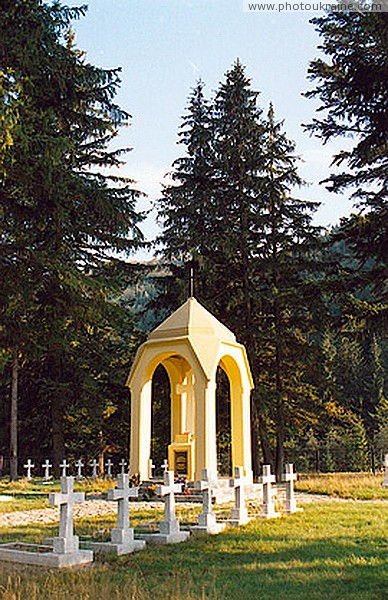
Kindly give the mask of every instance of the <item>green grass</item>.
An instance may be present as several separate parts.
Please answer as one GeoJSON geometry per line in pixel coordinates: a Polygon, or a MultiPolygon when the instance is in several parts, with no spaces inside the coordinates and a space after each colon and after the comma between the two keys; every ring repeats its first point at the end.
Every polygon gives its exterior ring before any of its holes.
{"type": "MultiPolygon", "coordinates": [[[[382,599],[387,597],[388,581],[387,557],[388,547],[386,533],[388,509],[385,503],[359,502],[308,504],[303,512],[269,521],[255,520],[243,528],[230,529],[218,536],[197,536],[182,544],[164,547],[152,546],[136,554],[95,563],[89,567],[59,571],[2,564],[0,568],[0,584],[4,600],[38,600],[71,598],[100,600],[127,599],[178,600],[211,599],[217,600],[296,599],[382,599]]],[[[54,535],[57,527],[33,525],[0,531],[0,540],[39,541],[46,535],[54,535]]],[[[79,535],[93,535],[96,531],[104,538],[115,519],[100,518],[75,523],[79,535]]],[[[140,514],[133,513],[132,522],[138,526],[159,517],[150,510],[140,514]]]]}
{"type": "Polygon", "coordinates": [[[295,484],[295,490],[311,493],[328,495],[347,499],[360,500],[388,500],[388,489],[382,487],[384,475],[375,475],[368,473],[330,473],[326,474],[305,475],[303,473],[295,484]]]}

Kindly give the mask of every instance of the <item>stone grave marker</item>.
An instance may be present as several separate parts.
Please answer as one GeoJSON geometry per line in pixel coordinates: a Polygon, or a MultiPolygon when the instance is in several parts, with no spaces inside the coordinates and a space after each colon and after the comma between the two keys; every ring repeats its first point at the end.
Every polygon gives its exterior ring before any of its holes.
{"type": "Polygon", "coordinates": [[[297,478],[297,476],[293,469],[293,464],[286,464],[286,471],[284,475],[283,474],[283,479],[286,483],[286,496],[284,502],[284,511],[288,514],[290,514],[298,511],[295,498],[294,491],[294,482],[297,478]]]}
{"type": "Polygon", "coordinates": [[[67,470],[70,466],[69,463],[67,463],[66,459],[63,459],[62,463],[58,466],[61,468],[61,477],[66,477],[67,475],[67,470]]]}
{"type": "Polygon", "coordinates": [[[169,471],[169,467],[168,460],[166,459],[164,459],[163,464],[161,466],[162,469],[164,474],[165,474],[169,471]]]}
{"type": "Polygon", "coordinates": [[[156,467],[155,466],[153,463],[152,459],[149,459],[149,475],[148,473],[149,479],[152,479],[153,477],[153,472],[156,467]]]}
{"type": "Polygon", "coordinates": [[[108,459],[106,463],[106,477],[110,479],[112,478],[112,470],[113,462],[110,460],[112,459],[108,459]]]}
{"type": "Polygon", "coordinates": [[[250,519],[249,519],[245,501],[245,494],[243,470],[242,467],[234,467],[234,478],[229,479],[229,486],[234,489],[234,494],[235,504],[233,509],[232,507],[229,523],[234,526],[243,525],[248,523],[250,519]]]}
{"type": "Polygon", "coordinates": [[[49,498],[49,503],[51,506],[60,505],[60,516],[59,537],[53,538],[53,547],[42,545],[17,543],[0,545],[0,559],[5,561],[49,567],[68,567],[88,563],[93,561],[93,552],[89,550],[80,550],[78,537],[74,535],[73,526],[73,504],[84,501],[84,493],[74,493],[74,477],[61,477],[61,493],[50,493],[49,498]]]}
{"type": "Polygon", "coordinates": [[[121,468],[121,474],[125,474],[125,468],[127,463],[126,463],[125,459],[122,459],[119,464],[119,465],[121,468]]]}
{"type": "Polygon", "coordinates": [[[382,486],[388,488],[388,454],[385,454],[384,461],[384,467],[385,475],[384,480],[382,486]]]}
{"type": "Polygon", "coordinates": [[[93,470],[92,471],[92,479],[97,479],[98,477],[98,462],[96,459],[92,459],[94,460],[90,463],[91,465],[93,470]]]}
{"type": "Polygon", "coordinates": [[[31,470],[36,466],[32,463],[31,459],[28,459],[26,465],[25,463],[24,467],[27,471],[26,476],[27,481],[32,479],[31,472],[31,470]]]}
{"type": "Polygon", "coordinates": [[[46,482],[50,480],[50,468],[52,468],[52,463],[51,465],[49,461],[47,458],[45,462],[42,466],[42,467],[44,470],[44,481],[46,482]]]}
{"type": "Polygon", "coordinates": [[[61,477],[61,492],[57,493],[50,493],[49,498],[49,502],[50,506],[54,506],[59,505],[60,509],[60,522],[59,537],[54,538],[53,543],[54,552],[61,553],[68,553],[77,552],[79,548],[78,536],[74,536],[73,529],[73,505],[76,503],[83,503],[86,495],[82,492],[74,492],[74,477],[61,477]]]}
{"type": "Polygon", "coordinates": [[[108,490],[108,500],[112,500],[118,502],[118,512],[117,527],[111,530],[111,542],[101,543],[91,543],[90,546],[93,550],[103,553],[112,553],[119,555],[128,554],[145,547],[145,540],[134,540],[134,529],[130,527],[129,512],[129,498],[138,498],[138,488],[133,488],[129,487],[129,474],[118,474],[118,484],[116,488],[108,490]]]}
{"type": "Polygon", "coordinates": [[[83,479],[82,473],[82,469],[84,466],[84,464],[80,458],[75,464],[77,471],[76,479],[79,480],[83,479]]]}
{"type": "Polygon", "coordinates": [[[192,527],[191,529],[193,532],[213,534],[218,534],[226,527],[226,523],[217,523],[216,516],[213,512],[212,507],[212,485],[210,479],[208,469],[202,469],[202,477],[201,481],[196,482],[196,489],[203,491],[203,499],[202,512],[198,517],[198,525],[192,527]]]}
{"type": "Polygon", "coordinates": [[[176,518],[175,511],[175,493],[182,492],[182,484],[178,484],[174,483],[174,471],[168,471],[164,473],[164,481],[163,485],[158,485],[156,489],[156,493],[164,498],[165,507],[164,512],[164,520],[159,523],[159,532],[152,534],[142,534],[140,537],[145,540],[164,544],[171,543],[176,543],[184,541],[189,537],[190,532],[180,530],[179,522],[176,518]]]}
{"type": "Polygon", "coordinates": [[[263,476],[259,478],[259,482],[263,485],[263,503],[261,507],[265,518],[274,518],[280,516],[280,513],[276,512],[274,502],[273,503],[272,484],[275,482],[276,478],[275,476],[271,474],[271,465],[263,465],[263,476]]]}

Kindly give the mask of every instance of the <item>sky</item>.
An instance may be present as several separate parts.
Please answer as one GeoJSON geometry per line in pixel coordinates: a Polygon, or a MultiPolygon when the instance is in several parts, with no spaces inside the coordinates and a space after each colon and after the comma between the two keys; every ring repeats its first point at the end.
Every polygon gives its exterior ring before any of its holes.
{"type": "MultiPolygon", "coordinates": [[[[319,139],[310,137],[303,129],[302,124],[311,122],[319,102],[306,99],[301,94],[314,86],[307,78],[308,63],[318,55],[319,35],[309,20],[315,14],[310,12],[243,12],[243,0],[89,0],[87,14],[73,25],[76,47],[86,51],[87,61],[105,68],[122,67],[122,83],[116,98],[117,103],[132,115],[131,126],[120,131],[119,146],[132,148],[120,173],[137,181],[136,187],[148,195],[139,202],[139,209],[153,209],[142,228],[147,238],[152,239],[157,232],[155,201],[159,196],[164,177],[171,169],[172,162],[184,153],[184,147],[177,144],[179,127],[192,89],[200,77],[206,83],[206,95],[210,98],[238,57],[244,66],[253,89],[260,92],[259,103],[265,113],[271,100],[277,119],[284,120],[284,128],[289,138],[296,142],[296,153],[303,159],[299,172],[309,185],[296,193],[298,197],[321,202],[314,222],[325,227],[338,223],[340,217],[350,213],[352,205],[347,196],[329,193],[319,182],[329,175],[332,155],[350,142],[342,139],[323,146],[319,139]]],[[[151,258],[142,250],[136,257],[140,259],[151,258]]],[[[65,4],[79,6],[80,2],[69,0],[65,4]]]]}

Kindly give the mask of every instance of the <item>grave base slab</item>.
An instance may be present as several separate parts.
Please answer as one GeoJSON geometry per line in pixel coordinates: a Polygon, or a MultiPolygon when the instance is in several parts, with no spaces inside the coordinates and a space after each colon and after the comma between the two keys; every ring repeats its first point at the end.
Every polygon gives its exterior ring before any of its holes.
{"type": "Polygon", "coordinates": [[[225,530],[226,526],[226,523],[215,523],[207,526],[195,525],[197,526],[193,526],[189,529],[194,533],[200,533],[214,535],[218,534],[225,530]]]}
{"type": "Polygon", "coordinates": [[[251,519],[248,517],[243,517],[245,518],[238,519],[232,518],[228,519],[228,524],[233,527],[236,527],[248,524],[249,523],[251,519]]]}
{"type": "Polygon", "coordinates": [[[244,508],[243,510],[239,508],[233,508],[231,511],[230,519],[229,517],[228,522],[231,526],[238,526],[247,524],[250,520],[250,519],[246,510],[244,508]]]}
{"type": "Polygon", "coordinates": [[[53,552],[49,546],[18,543],[0,544],[0,561],[47,567],[62,568],[75,566],[93,562],[93,551],[89,550],[80,550],[76,552],[60,554],[53,552]]]}
{"type": "Polygon", "coordinates": [[[178,543],[186,541],[190,537],[190,532],[186,531],[181,531],[168,534],[159,533],[147,534],[142,534],[138,537],[147,542],[150,542],[162,544],[178,543]]]}
{"type": "Polygon", "coordinates": [[[112,554],[118,556],[128,554],[144,549],[146,542],[142,540],[134,540],[129,544],[119,544],[111,542],[92,542],[82,545],[86,546],[95,552],[101,554],[112,554]]]}
{"type": "Polygon", "coordinates": [[[261,505],[262,512],[261,516],[268,519],[277,518],[281,516],[281,513],[274,511],[276,510],[272,507],[267,505],[261,505]]]}

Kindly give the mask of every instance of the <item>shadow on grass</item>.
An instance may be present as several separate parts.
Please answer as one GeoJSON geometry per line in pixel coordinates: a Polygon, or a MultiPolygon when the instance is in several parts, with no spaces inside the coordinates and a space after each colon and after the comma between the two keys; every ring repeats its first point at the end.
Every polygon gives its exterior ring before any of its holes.
{"type": "MultiPolygon", "coordinates": [[[[162,547],[150,545],[145,551],[95,564],[87,569],[51,573],[46,570],[29,569],[13,570],[24,594],[7,597],[35,599],[32,583],[39,599],[54,597],[58,599],[67,597],[103,599],[107,598],[164,599],[233,599],[250,600],[263,599],[280,600],[284,598],[304,600],[323,598],[359,600],[366,598],[384,600],[388,589],[387,554],[388,546],[383,526],[387,516],[387,508],[377,505],[362,505],[347,503],[340,506],[334,504],[307,508],[303,513],[271,521],[254,521],[244,528],[232,529],[218,536],[195,536],[187,543],[162,547]]],[[[42,528],[37,524],[12,530],[12,539],[23,537],[23,542],[42,537],[42,528]]],[[[0,583],[6,590],[8,570],[4,567],[0,574],[0,583]]],[[[56,534],[57,527],[44,527],[44,535],[56,534]]],[[[95,525],[103,526],[105,520],[99,519],[95,525]]]]}

